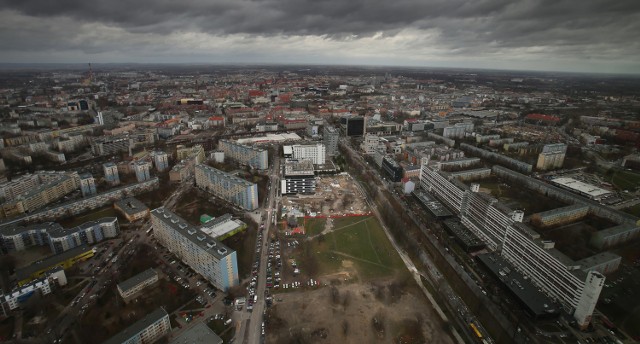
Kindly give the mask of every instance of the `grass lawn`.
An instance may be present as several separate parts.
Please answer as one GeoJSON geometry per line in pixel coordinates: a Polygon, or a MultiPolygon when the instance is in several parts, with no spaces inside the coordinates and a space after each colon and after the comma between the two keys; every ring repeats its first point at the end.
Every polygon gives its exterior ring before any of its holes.
{"type": "Polygon", "coordinates": [[[615,171],[610,179],[612,184],[621,190],[633,190],[640,186],[640,174],[628,171],[615,171]]]}
{"type": "Polygon", "coordinates": [[[342,260],[348,260],[353,263],[361,279],[370,279],[389,276],[403,270],[403,263],[386,236],[375,217],[368,216],[364,217],[351,217],[334,219],[334,231],[314,240],[313,241],[313,249],[316,253],[320,272],[327,274],[338,271],[342,266],[342,260]]]}
{"type": "Polygon", "coordinates": [[[302,218],[301,217],[300,222],[304,223],[305,229],[305,231],[308,236],[312,236],[316,235],[320,233],[324,230],[325,226],[327,220],[324,218],[312,218],[306,219],[302,218]]]}

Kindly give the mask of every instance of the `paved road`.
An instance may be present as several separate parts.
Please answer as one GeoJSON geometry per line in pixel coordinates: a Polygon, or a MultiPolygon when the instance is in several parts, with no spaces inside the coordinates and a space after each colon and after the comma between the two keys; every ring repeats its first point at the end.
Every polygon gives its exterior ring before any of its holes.
{"type": "Polygon", "coordinates": [[[258,282],[256,288],[257,301],[253,306],[253,310],[249,313],[243,310],[238,329],[236,333],[235,343],[261,343],[263,340],[261,329],[265,307],[264,293],[266,289],[266,271],[268,259],[268,249],[269,233],[273,223],[272,218],[277,213],[275,204],[277,192],[279,188],[280,172],[280,158],[276,156],[274,159],[270,176],[270,187],[268,195],[265,201],[266,204],[264,208],[265,213],[266,213],[260,252],[260,263],[258,277],[258,282]]]}

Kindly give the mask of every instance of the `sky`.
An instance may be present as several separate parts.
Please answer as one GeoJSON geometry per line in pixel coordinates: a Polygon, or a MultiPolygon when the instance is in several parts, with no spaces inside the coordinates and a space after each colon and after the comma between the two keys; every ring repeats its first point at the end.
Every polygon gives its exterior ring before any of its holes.
{"type": "Polygon", "coordinates": [[[120,0],[98,1],[76,0],[0,0],[0,63],[191,63],[324,64],[447,67],[640,74],[640,0],[279,0],[120,0]]]}

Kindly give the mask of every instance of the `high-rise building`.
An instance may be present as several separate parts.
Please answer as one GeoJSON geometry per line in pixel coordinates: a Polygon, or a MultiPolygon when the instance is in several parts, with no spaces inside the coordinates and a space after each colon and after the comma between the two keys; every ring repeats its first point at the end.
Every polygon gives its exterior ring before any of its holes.
{"type": "Polygon", "coordinates": [[[327,156],[335,156],[338,152],[339,131],[335,127],[325,124],[323,131],[323,142],[325,146],[327,156]]]}
{"type": "Polygon", "coordinates": [[[324,144],[320,144],[297,145],[290,146],[291,148],[291,158],[297,160],[311,160],[313,164],[324,164],[326,157],[326,150],[324,144]]]}
{"type": "Polygon", "coordinates": [[[254,210],[258,208],[258,192],[257,185],[248,181],[206,165],[200,164],[195,167],[195,178],[197,186],[235,205],[247,210],[254,210]]]}
{"type": "Polygon", "coordinates": [[[108,162],[104,164],[103,165],[104,177],[107,183],[111,185],[116,185],[120,183],[119,175],[117,165],[112,162],[108,162]]]}
{"type": "Polygon", "coordinates": [[[563,164],[566,155],[567,145],[562,143],[555,144],[548,144],[543,147],[543,151],[539,154],[536,167],[540,170],[547,170],[557,168],[561,168],[563,164]]]}
{"type": "Polygon", "coordinates": [[[268,169],[268,151],[262,148],[241,144],[234,141],[221,139],[219,142],[218,149],[223,152],[224,152],[225,156],[240,163],[241,164],[249,166],[256,169],[264,170],[268,169]]]}
{"type": "Polygon", "coordinates": [[[345,136],[363,136],[365,133],[365,121],[364,117],[360,116],[346,116],[341,118],[341,126],[342,130],[345,134],[345,136]]]}
{"type": "Polygon", "coordinates": [[[79,175],[80,186],[83,197],[88,197],[97,194],[97,191],[94,177],[89,173],[84,173],[79,175]]]}
{"type": "Polygon", "coordinates": [[[154,235],[160,244],[164,246],[186,264],[219,289],[226,290],[239,284],[238,268],[236,252],[205,233],[200,229],[189,225],[186,221],[175,214],[164,208],[158,208],[151,211],[151,221],[154,231],[154,235]]]}
{"type": "Polygon", "coordinates": [[[151,165],[149,162],[141,160],[137,161],[133,164],[135,174],[138,182],[142,182],[151,179],[150,173],[150,169],[151,165]]]}
{"type": "Polygon", "coordinates": [[[314,172],[314,167],[312,161],[308,160],[286,160],[284,167],[284,177],[281,181],[281,192],[283,195],[288,194],[311,194],[315,193],[316,185],[316,178],[314,172]]]}
{"type": "Polygon", "coordinates": [[[169,167],[168,157],[167,153],[160,151],[155,151],[151,153],[151,154],[153,158],[155,166],[157,171],[160,172],[166,171],[169,167]]]}
{"type": "Polygon", "coordinates": [[[542,239],[539,233],[521,222],[524,215],[522,211],[513,211],[489,195],[478,192],[477,186],[471,190],[448,173],[423,165],[421,173],[421,186],[457,213],[466,227],[486,244],[488,249],[495,251],[519,271],[530,278],[531,282],[551,297],[558,300],[574,317],[580,327],[586,328],[591,320],[591,316],[603,286],[605,277],[597,271],[584,272],[577,263],[553,247],[553,242],[542,239]]]}

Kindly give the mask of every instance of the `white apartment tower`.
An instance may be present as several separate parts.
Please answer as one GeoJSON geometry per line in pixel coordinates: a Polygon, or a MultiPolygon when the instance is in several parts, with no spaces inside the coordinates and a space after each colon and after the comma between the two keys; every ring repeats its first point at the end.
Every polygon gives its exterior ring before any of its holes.
{"type": "Polygon", "coordinates": [[[104,177],[107,183],[111,185],[116,185],[120,183],[119,175],[117,166],[114,162],[109,162],[104,164],[103,163],[103,167],[104,177]]]}
{"type": "Polygon", "coordinates": [[[138,182],[143,182],[148,180],[151,179],[150,174],[150,163],[146,161],[136,161],[133,165],[135,174],[138,182]]]}
{"type": "Polygon", "coordinates": [[[94,195],[97,194],[96,186],[94,177],[89,173],[84,173],[80,175],[79,176],[80,186],[83,197],[89,197],[94,195]]]}
{"type": "Polygon", "coordinates": [[[168,170],[169,166],[168,157],[167,153],[160,151],[156,151],[152,153],[152,154],[156,170],[159,172],[162,172],[168,170]]]}

